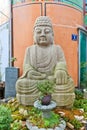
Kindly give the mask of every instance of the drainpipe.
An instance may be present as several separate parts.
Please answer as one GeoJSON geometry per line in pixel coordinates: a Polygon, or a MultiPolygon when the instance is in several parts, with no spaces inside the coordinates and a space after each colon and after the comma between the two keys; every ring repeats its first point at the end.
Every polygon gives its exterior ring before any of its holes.
{"type": "Polygon", "coordinates": [[[9,26],[9,65],[10,67],[13,66],[12,61],[11,63],[11,59],[13,56],[13,8],[12,10],[13,7],[12,6],[13,0],[9,0],[10,9],[10,13],[9,26]]]}

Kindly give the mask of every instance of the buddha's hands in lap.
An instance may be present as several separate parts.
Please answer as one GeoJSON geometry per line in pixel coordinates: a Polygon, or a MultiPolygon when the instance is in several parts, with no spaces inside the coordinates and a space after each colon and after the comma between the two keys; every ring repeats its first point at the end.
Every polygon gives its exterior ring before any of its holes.
{"type": "Polygon", "coordinates": [[[27,77],[28,78],[34,80],[40,80],[41,78],[41,80],[46,78],[46,74],[44,74],[34,70],[32,70],[28,72],[27,77]]]}
{"type": "Polygon", "coordinates": [[[67,73],[63,70],[57,70],[55,73],[56,84],[58,85],[61,84],[59,85],[63,84],[66,84],[68,80],[67,73]]]}

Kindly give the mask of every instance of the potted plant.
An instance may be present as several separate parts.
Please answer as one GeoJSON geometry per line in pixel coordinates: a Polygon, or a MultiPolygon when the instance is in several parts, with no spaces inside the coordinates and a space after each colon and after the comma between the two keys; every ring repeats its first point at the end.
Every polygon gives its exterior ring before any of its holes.
{"type": "Polygon", "coordinates": [[[46,81],[41,82],[40,81],[37,85],[37,87],[40,93],[39,101],[40,100],[42,105],[49,105],[52,97],[51,94],[53,93],[54,89],[54,82],[48,80],[44,80],[46,81]]]}
{"type": "Polygon", "coordinates": [[[13,65],[16,60],[17,62],[17,58],[16,57],[12,57],[10,60],[11,64],[13,65]]]}

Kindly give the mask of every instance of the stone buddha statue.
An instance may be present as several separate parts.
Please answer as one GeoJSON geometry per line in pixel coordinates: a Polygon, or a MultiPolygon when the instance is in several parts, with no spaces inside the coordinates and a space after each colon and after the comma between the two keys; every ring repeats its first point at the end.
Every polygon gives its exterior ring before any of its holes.
{"type": "Polygon", "coordinates": [[[24,105],[33,105],[34,101],[36,101],[39,95],[39,93],[37,87],[37,82],[41,82],[46,80],[50,80],[55,82],[54,89],[54,91],[52,95],[52,99],[56,101],[57,105],[58,106],[67,107],[71,107],[73,104],[75,96],[74,91],[74,87],[75,87],[74,83],[72,79],[69,75],[67,69],[66,61],[64,55],[64,53],[62,49],[59,45],[55,45],[54,40],[54,36],[52,24],[50,18],[47,16],[41,16],[37,18],[34,25],[34,35],[33,40],[34,38],[34,44],[26,49],[23,67],[23,73],[21,77],[17,80],[16,85],[17,98],[20,103],[24,105]]]}

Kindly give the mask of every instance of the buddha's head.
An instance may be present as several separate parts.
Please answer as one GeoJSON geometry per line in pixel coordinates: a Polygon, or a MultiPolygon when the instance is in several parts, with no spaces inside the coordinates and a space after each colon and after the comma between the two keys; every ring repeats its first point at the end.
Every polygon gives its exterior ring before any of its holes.
{"type": "Polygon", "coordinates": [[[47,16],[41,16],[37,18],[34,25],[34,43],[37,44],[41,46],[47,46],[51,44],[53,44],[54,38],[54,36],[52,24],[50,18],[47,16]]]}

